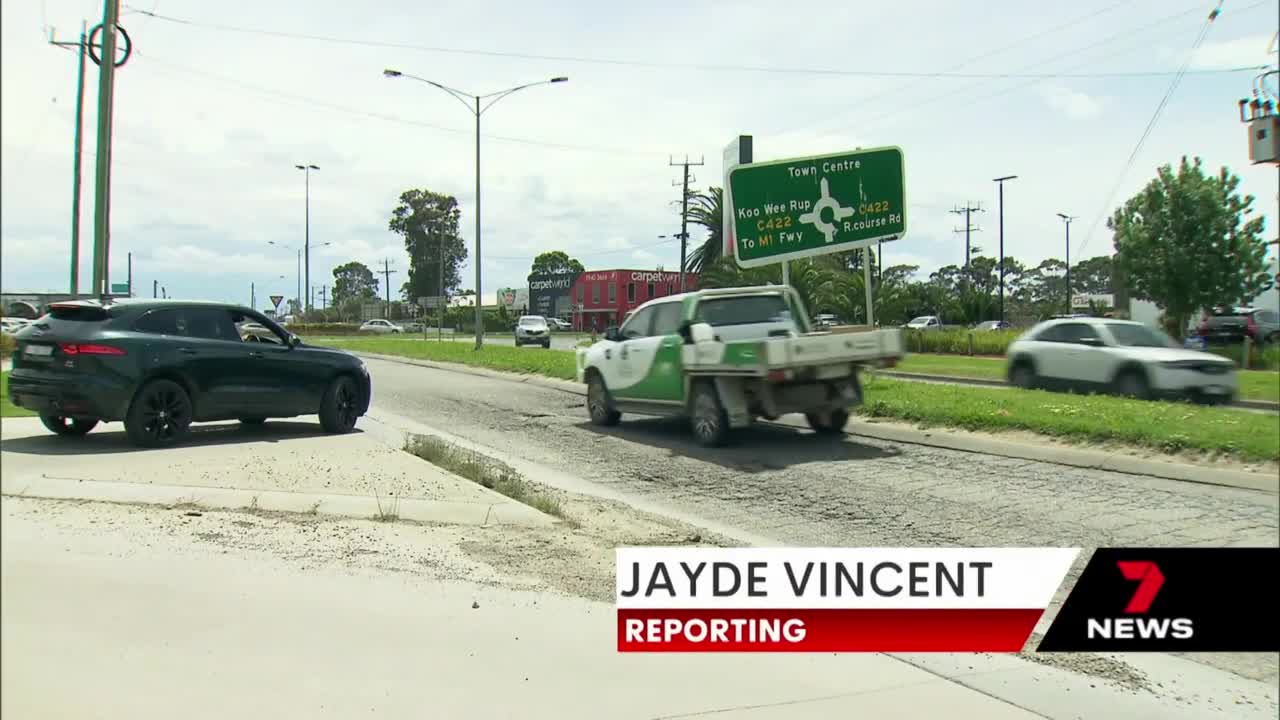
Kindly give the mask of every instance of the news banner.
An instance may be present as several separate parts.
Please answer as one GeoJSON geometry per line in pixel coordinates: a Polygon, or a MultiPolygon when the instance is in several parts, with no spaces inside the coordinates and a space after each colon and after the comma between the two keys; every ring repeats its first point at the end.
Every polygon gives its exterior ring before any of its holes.
{"type": "Polygon", "coordinates": [[[1034,651],[1280,652],[1280,635],[1270,587],[1280,560],[1280,548],[1100,548],[1084,554],[1077,548],[740,548],[628,547],[616,549],[617,648],[622,652],[1023,652],[1042,620],[1050,621],[1034,651]]]}

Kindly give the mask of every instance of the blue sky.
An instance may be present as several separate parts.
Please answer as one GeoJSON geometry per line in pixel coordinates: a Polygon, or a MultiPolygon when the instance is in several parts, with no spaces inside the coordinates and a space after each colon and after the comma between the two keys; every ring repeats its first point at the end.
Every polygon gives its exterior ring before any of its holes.
{"type": "MultiPolygon", "coordinates": [[[[814,3],[803,10],[774,2],[602,3],[244,1],[130,0],[121,19],[138,51],[117,76],[111,277],[124,281],[128,251],[140,292],[157,280],[176,296],[247,302],[251,281],[259,295],[296,293],[296,255],[276,244],[298,246],[303,241],[304,187],[296,162],[320,165],[311,187],[312,244],[311,285],[331,284],[331,268],[354,258],[372,266],[390,258],[397,290],[409,260],[385,224],[400,192],[414,186],[458,196],[465,239],[474,245],[474,119],[454,99],[428,86],[380,77],[388,66],[481,94],[561,74],[571,82],[513,94],[483,116],[483,290],[521,283],[536,252],[563,248],[592,268],[677,266],[678,244],[657,237],[679,230],[670,156],[707,160],[694,171],[696,188],[721,184],[721,150],[738,133],[753,134],[759,160],[894,144],[908,157],[909,235],[886,248],[885,264],[916,263],[926,271],[964,258],[959,219],[946,211],[967,201],[983,203],[974,242],[993,252],[998,241],[995,176],[1017,174],[1005,191],[1005,252],[1025,262],[1063,254],[1061,211],[1078,217],[1072,227],[1072,259],[1110,252],[1104,216],[1152,177],[1155,167],[1189,153],[1238,172],[1273,234],[1278,188],[1274,167],[1251,167],[1235,101],[1249,94],[1254,73],[1201,71],[1274,63],[1277,2],[1228,1],[1140,155],[1126,174],[1121,172],[1171,77],[1080,77],[1076,75],[1176,70],[1186,57],[1213,3],[1097,0],[1067,6],[997,0],[976,13],[970,3],[907,0],[888,4],[814,3]],[[397,44],[403,47],[375,47],[212,29],[211,24],[397,44]],[[849,72],[1058,75],[1031,78],[869,77],[849,72]],[[661,67],[584,60],[842,71],[847,74],[661,67]],[[138,8],[194,24],[147,17],[138,8]]],[[[6,0],[0,7],[0,125],[3,144],[0,197],[0,287],[7,291],[67,288],[76,57],[46,44],[48,27],[70,40],[83,19],[101,20],[101,0],[6,0]]],[[[92,178],[96,75],[89,67],[85,178],[92,178]]],[[[92,238],[92,193],[86,184],[83,237],[92,238]]],[[[85,242],[80,275],[89,273],[90,244],[85,242]]],[[[464,285],[473,287],[474,267],[466,268],[464,285]]]]}

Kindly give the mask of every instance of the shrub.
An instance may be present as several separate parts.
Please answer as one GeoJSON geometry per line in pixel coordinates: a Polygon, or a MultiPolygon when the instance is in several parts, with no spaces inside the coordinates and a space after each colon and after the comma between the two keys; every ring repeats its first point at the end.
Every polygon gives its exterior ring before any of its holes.
{"type": "Polygon", "coordinates": [[[906,348],[908,352],[955,354],[967,355],[971,352],[976,355],[1004,355],[1008,347],[1023,331],[1018,330],[985,331],[977,332],[966,329],[931,331],[904,330],[906,348]]]}
{"type": "Polygon", "coordinates": [[[2,333],[0,336],[0,359],[8,358],[16,348],[16,339],[11,335],[7,333],[2,333]]]}

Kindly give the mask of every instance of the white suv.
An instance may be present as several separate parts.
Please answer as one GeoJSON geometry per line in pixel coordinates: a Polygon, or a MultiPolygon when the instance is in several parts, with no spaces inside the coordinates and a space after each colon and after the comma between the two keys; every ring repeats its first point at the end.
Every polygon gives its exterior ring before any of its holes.
{"type": "Polygon", "coordinates": [[[1091,318],[1072,318],[1043,321],[1011,344],[1008,350],[1008,379],[1011,384],[1025,388],[1069,388],[1113,392],[1133,397],[1185,397],[1212,402],[1229,402],[1237,392],[1237,373],[1233,362],[1217,355],[1183,348],[1163,332],[1137,322],[1091,318]]]}

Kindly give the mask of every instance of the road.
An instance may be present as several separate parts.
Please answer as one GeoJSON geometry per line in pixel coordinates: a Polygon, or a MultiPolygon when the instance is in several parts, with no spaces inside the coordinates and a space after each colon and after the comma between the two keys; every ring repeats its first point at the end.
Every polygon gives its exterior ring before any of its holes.
{"type": "MultiPolygon", "coordinates": [[[[370,359],[375,389],[374,409],[409,417],[468,439],[583,478],[609,490],[790,544],[848,546],[1111,546],[1276,545],[1279,513],[1277,495],[867,439],[849,438],[834,441],[790,428],[762,425],[742,433],[734,447],[708,451],[693,443],[683,421],[624,417],[621,426],[602,430],[587,423],[582,397],[545,386],[370,359]]],[[[1278,675],[1275,655],[1196,655],[1196,661],[1275,685],[1278,675]]]]}

